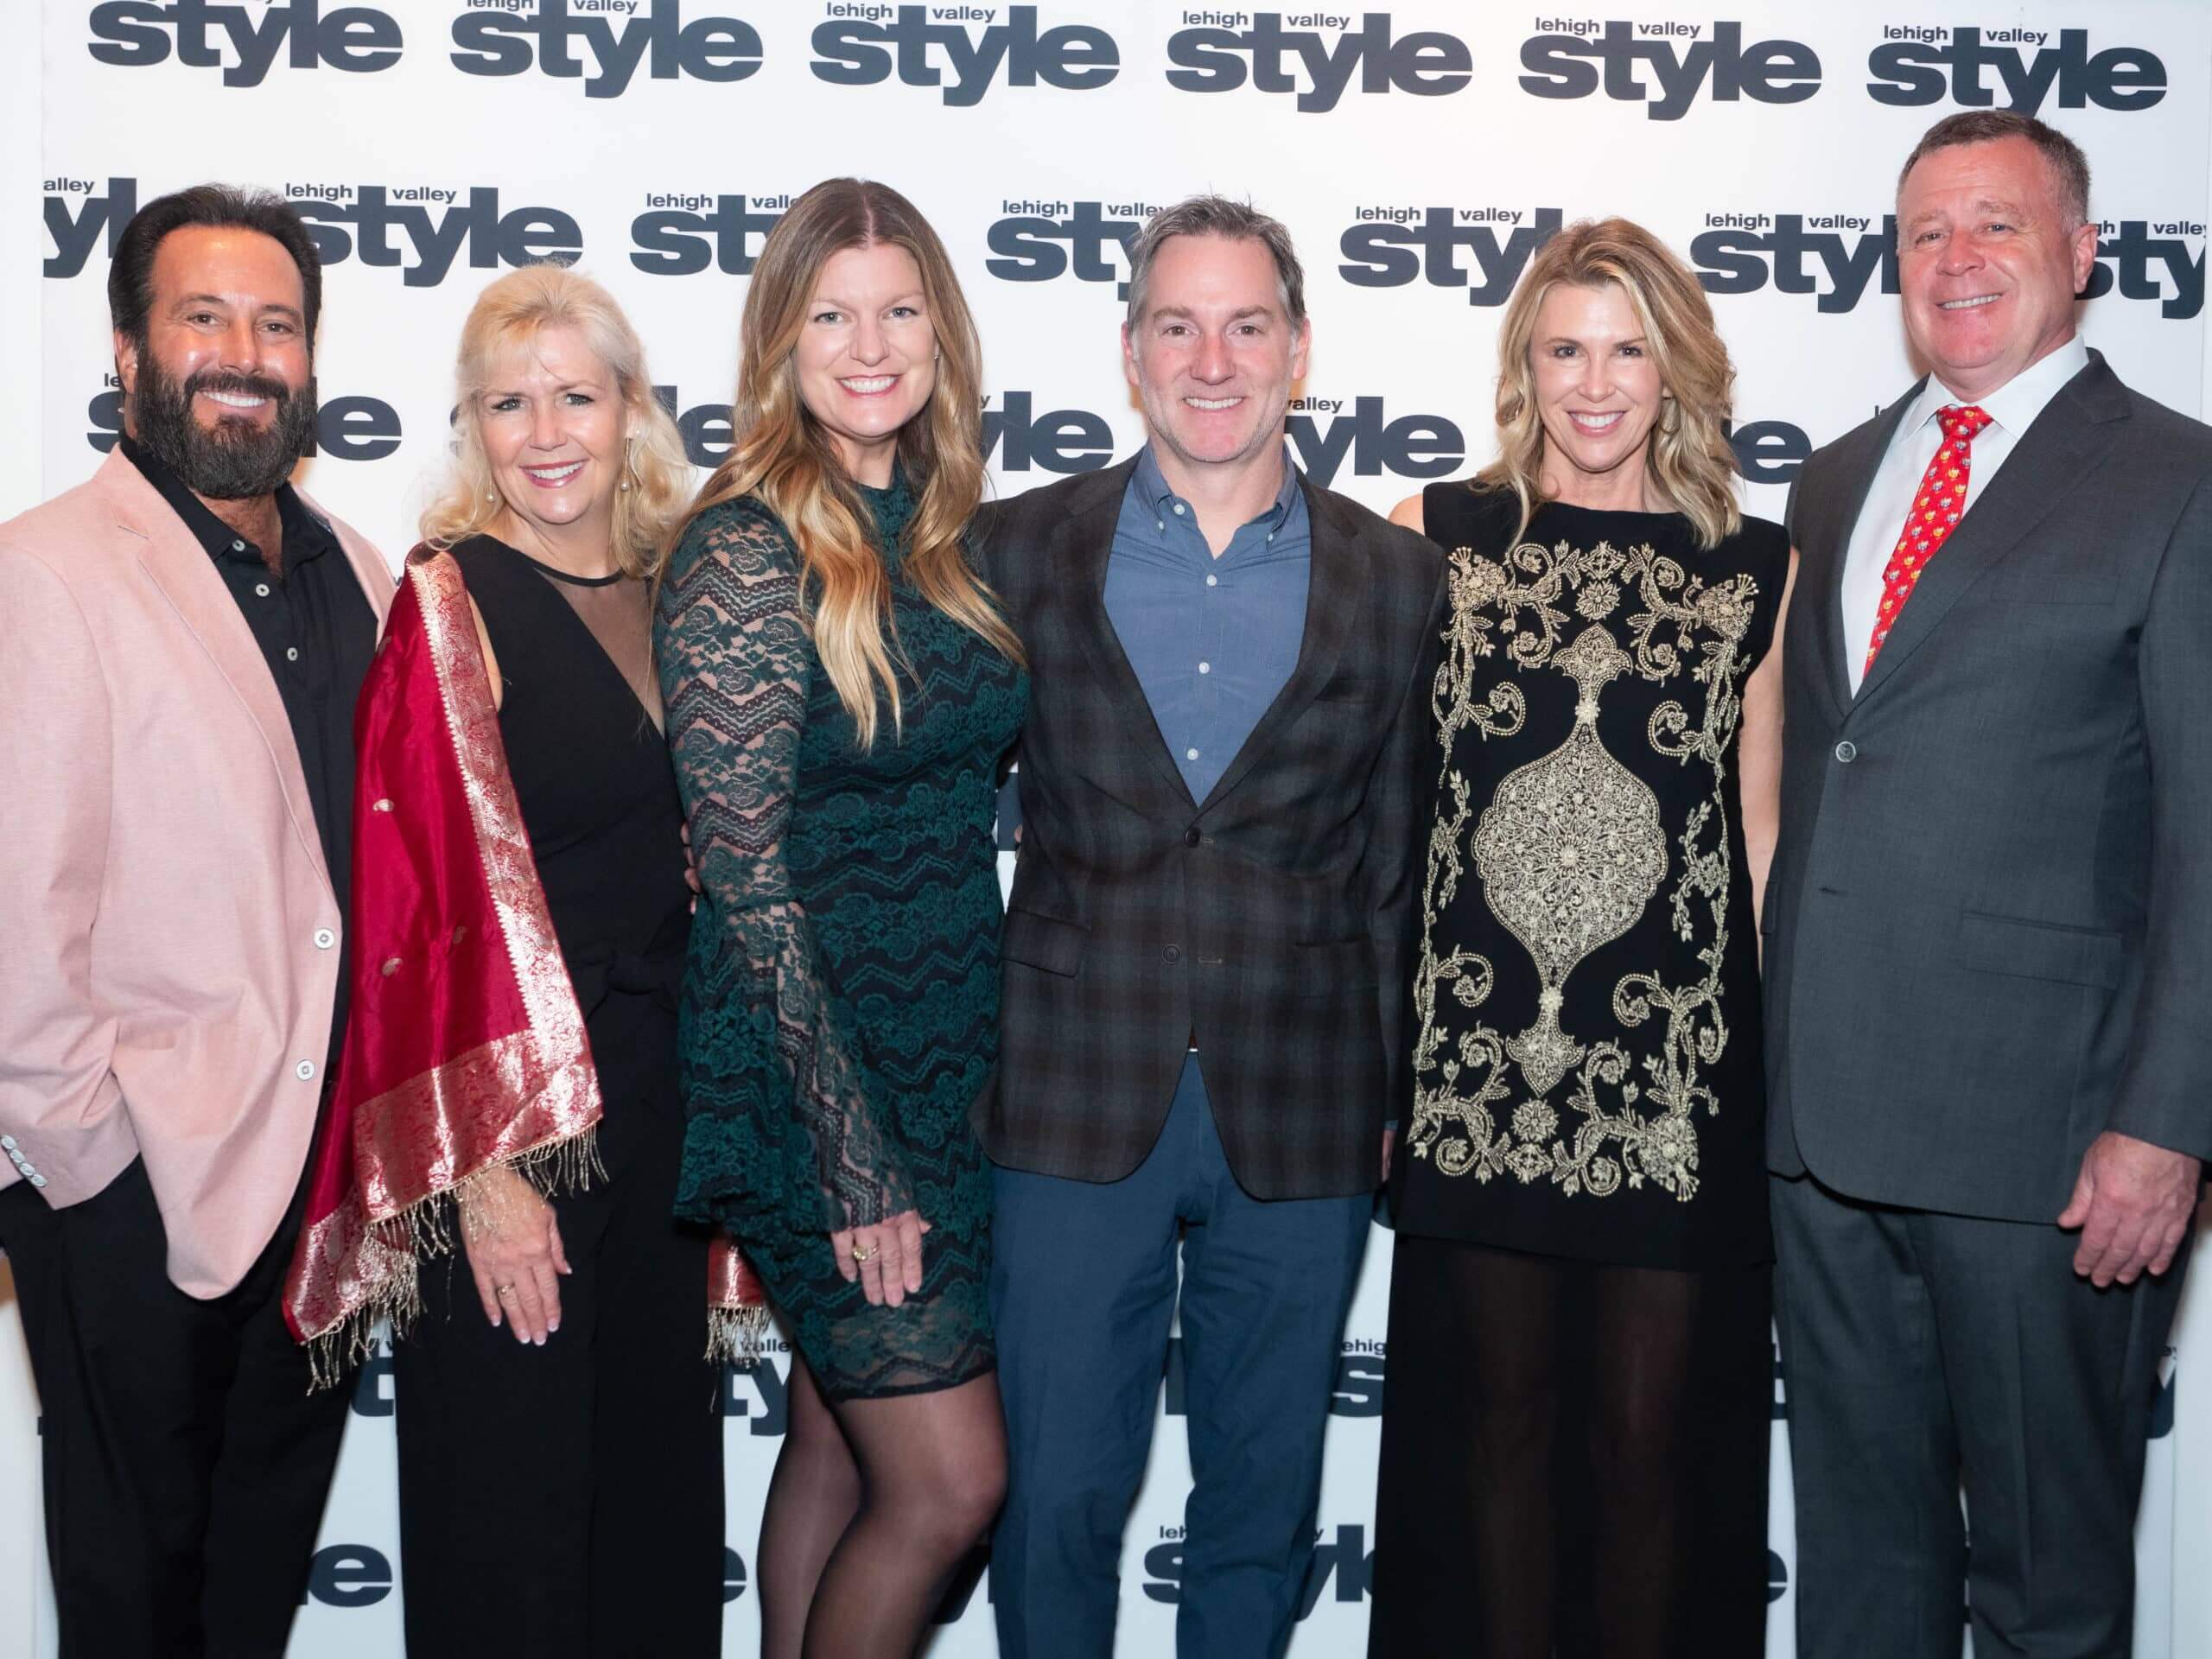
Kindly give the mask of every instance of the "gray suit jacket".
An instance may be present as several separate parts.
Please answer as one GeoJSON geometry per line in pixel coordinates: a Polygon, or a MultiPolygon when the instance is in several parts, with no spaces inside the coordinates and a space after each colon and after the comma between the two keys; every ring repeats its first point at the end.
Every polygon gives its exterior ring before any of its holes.
{"type": "Polygon", "coordinates": [[[1018,751],[1024,830],[1003,937],[999,1066],[976,1109],[982,1145],[1000,1165],[1072,1179],[1115,1181],[1134,1171],[1156,1142],[1194,1033],[1213,1113],[1232,1172],[1247,1192],[1264,1199],[1351,1195],[1376,1185],[1382,1122],[1409,1109],[1405,1006],[1410,977],[1418,767],[1432,736],[1427,701],[1444,604],[1443,563],[1435,544],[1304,480],[1312,530],[1312,578],[1302,647],[1290,677],[1205,801],[1192,799],[1104,610],[1102,587],[1132,461],[985,507],[970,544],[1029,652],[1032,699],[1018,751]]]}
{"type": "Polygon", "coordinates": [[[1788,519],[1802,561],[1785,641],[1786,728],[1781,836],[1764,906],[1770,1166],[1864,1199],[1970,1216],[2049,1222],[2064,1207],[2086,1146],[2107,1128],[2196,1155],[2212,1154],[2212,429],[2129,391],[2097,353],[2051,402],[1928,568],[1855,698],[1849,689],[1839,593],[1846,549],[1878,464],[1911,395],[1810,458],[1793,491],[1788,519]]]}

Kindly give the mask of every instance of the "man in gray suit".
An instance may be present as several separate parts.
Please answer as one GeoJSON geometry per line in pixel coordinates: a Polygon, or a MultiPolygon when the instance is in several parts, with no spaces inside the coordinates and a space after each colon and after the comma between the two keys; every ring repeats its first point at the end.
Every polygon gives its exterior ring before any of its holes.
{"type": "Polygon", "coordinates": [[[2095,258],[2085,160],[2070,140],[2023,114],[1972,111],[1931,128],[1900,175],[1897,215],[1904,321],[1931,373],[1900,402],[1807,461],[1789,512],[1803,563],[1788,635],[1783,823],[1764,916],[1778,1311],[1798,1503],[1798,1650],[1808,1656],[1958,1656],[1963,1580],[1978,1654],[2126,1655],[2133,1606],[2132,1531],[2148,1426],[2212,1122],[2212,429],[2134,394],[2075,336],[2074,307],[2095,258]],[[1958,1496],[1962,1484],[1974,1538],[1970,1573],[1958,1496]]]}

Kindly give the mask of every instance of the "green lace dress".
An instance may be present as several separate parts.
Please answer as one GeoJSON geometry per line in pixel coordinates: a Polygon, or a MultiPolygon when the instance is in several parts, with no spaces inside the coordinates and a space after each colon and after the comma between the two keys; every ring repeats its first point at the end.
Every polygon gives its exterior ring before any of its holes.
{"type": "Polygon", "coordinates": [[[830,1400],[875,1397],[947,1388],[990,1370],[995,1359],[988,1309],[989,1176],[967,1113],[995,1060],[1000,905],[993,832],[997,767],[1027,709],[1027,676],[986,642],[932,608],[899,573],[901,540],[915,505],[903,478],[865,497],[890,575],[906,723],[899,734],[884,702],[875,746],[866,753],[818,658],[801,610],[798,556],[780,520],[751,498],[717,505],[692,522],[674,555],[658,601],[656,645],[670,736],[703,892],[693,920],[678,1037],[688,1121],[677,1211],[727,1227],[742,1243],[813,1376],[830,1400]],[[923,1289],[898,1309],[869,1306],[832,1258],[830,1230],[878,1221],[911,1207],[927,1222],[923,1289]]]}

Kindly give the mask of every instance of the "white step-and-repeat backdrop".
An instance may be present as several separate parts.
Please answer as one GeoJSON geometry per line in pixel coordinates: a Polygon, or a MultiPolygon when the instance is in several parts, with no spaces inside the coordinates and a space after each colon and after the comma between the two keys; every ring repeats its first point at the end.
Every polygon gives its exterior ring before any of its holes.
{"type": "MultiPolygon", "coordinates": [[[[2083,314],[2086,334],[2139,390],[2191,413],[2202,407],[2212,10],[2196,0],[2067,0],[2063,3],[1510,3],[1382,0],[1383,10],[1266,10],[1113,0],[951,5],[826,0],[12,0],[0,25],[0,332],[11,389],[0,402],[0,518],[84,478],[120,424],[103,289],[111,242],[137,203],[207,177],[269,185],[312,221],[327,271],[315,493],[398,557],[441,459],[453,343],[473,296],[499,269],[537,258],[577,262],[630,308],[696,463],[723,453],[740,302],[764,235],[794,194],[832,171],[880,176],[915,199],[948,242],[986,336],[989,459],[1002,493],[1106,463],[1140,435],[1116,359],[1125,244],[1150,210],[1201,188],[1247,194],[1291,226],[1306,263],[1316,345],[1289,431],[1300,465],[1376,508],[1487,460],[1499,309],[1535,247],[1564,221],[1618,212],[1658,231],[1699,268],[1739,366],[1736,437],[1752,511],[1775,516],[1802,457],[1909,385],[1890,219],[1896,167],[1925,125],[1958,107],[2019,106],[2061,124],[2091,156],[2103,250],[2083,314]]],[[[2212,1294],[2200,1282],[2160,1407],[2139,1535],[2141,1656],[2211,1657],[2212,1497],[2212,1294]]],[[[389,1361],[365,1372],[293,1653],[318,1659],[380,1659],[401,1649],[389,1361]]],[[[1293,1655],[1313,1659],[1363,1652],[1390,1236],[1378,1229],[1341,1356],[1315,1561],[1293,1655]]],[[[12,1314],[0,1323],[0,1655],[54,1651],[36,1520],[35,1408],[12,1314]]],[[[750,1573],[762,1492],[785,1427],[785,1354],[725,1382],[729,1499],[725,1652],[756,1651],[750,1573]]],[[[1153,1469],[1127,1534],[1122,1651],[1170,1652],[1187,1471],[1171,1357],[1153,1469]]],[[[1769,1649],[1789,1654],[1794,1558],[1778,1384],[1769,1649]]],[[[993,1652],[985,1588],[947,1605],[944,1659],[993,1652]]]]}

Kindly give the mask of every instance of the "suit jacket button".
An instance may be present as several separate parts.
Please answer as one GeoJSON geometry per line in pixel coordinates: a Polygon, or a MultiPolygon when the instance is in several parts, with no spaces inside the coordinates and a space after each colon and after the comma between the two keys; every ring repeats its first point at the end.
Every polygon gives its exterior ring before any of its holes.
{"type": "Polygon", "coordinates": [[[1837,744],[1834,750],[1835,757],[1840,763],[1848,764],[1856,759],[1858,753],[1855,744],[1846,739],[1837,744]]]}
{"type": "Polygon", "coordinates": [[[1184,839],[1186,845],[1195,847],[1200,845],[1203,838],[1201,832],[1197,827],[1193,826],[1185,830],[1184,839]]]}
{"type": "Polygon", "coordinates": [[[1163,950],[1163,958],[1170,963],[1179,962],[1181,955],[1179,946],[1168,944],[1163,950]]]}

